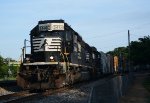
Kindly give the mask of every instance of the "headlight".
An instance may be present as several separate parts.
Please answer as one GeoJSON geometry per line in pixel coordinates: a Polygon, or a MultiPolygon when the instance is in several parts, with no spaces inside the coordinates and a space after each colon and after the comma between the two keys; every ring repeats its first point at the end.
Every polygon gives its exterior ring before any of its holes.
{"type": "Polygon", "coordinates": [[[52,56],[50,56],[50,60],[54,60],[54,57],[52,56]]]}
{"type": "Polygon", "coordinates": [[[50,56],[51,61],[53,59],[55,58],[52,56],[50,56]]]}

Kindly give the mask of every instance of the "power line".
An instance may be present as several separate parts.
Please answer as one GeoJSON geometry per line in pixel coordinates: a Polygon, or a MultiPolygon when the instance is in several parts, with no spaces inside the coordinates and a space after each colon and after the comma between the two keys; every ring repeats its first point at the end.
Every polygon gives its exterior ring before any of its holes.
{"type": "MultiPolygon", "coordinates": [[[[104,35],[100,35],[92,37],[86,38],[87,39],[101,38],[107,37],[110,36],[108,37],[112,36],[116,36],[119,34],[127,31],[127,29],[125,30],[126,29],[119,31],[111,33],[106,34],[104,35]]],[[[141,25],[136,27],[130,28],[130,30],[134,30],[139,29],[137,30],[142,29],[145,27],[143,26],[150,25],[150,23],[145,23],[147,24],[143,24],[141,25]]],[[[122,36],[122,35],[118,35],[120,36],[122,36]]],[[[101,32],[100,34],[102,34],[101,32]]]]}

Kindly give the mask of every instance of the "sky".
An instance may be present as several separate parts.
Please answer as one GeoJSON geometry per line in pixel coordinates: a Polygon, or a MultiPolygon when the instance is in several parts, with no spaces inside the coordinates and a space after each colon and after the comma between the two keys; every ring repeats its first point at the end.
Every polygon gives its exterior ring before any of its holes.
{"type": "Polygon", "coordinates": [[[130,30],[130,35],[131,41],[135,41],[142,37],[150,35],[150,9],[149,4],[150,6],[150,0],[0,0],[0,55],[5,58],[8,57],[13,59],[18,60],[21,54],[21,48],[23,47],[24,39],[30,39],[29,34],[32,28],[37,25],[39,20],[49,20],[62,19],[71,26],[74,30],[80,34],[85,42],[92,46],[96,47],[98,51],[108,52],[113,50],[118,47],[127,46],[128,44],[128,30],[130,30]]]}

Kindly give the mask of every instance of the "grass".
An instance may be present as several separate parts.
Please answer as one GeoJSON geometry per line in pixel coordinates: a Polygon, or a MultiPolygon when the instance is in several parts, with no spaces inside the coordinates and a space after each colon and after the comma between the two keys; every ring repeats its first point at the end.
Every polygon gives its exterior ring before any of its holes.
{"type": "Polygon", "coordinates": [[[150,93],[150,76],[148,77],[147,77],[143,83],[143,85],[150,93]]]}
{"type": "Polygon", "coordinates": [[[7,78],[0,78],[0,81],[4,81],[11,80],[16,80],[16,77],[9,77],[7,78]]]}
{"type": "MultiPolygon", "coordinates": [[[[146,87],[146,91],[147,89],[150,94],[150,77],[150,76],[149,76],[144,80],[143,85],[145,89],[146,87]]],[[[150,95],[148,97],[148,103],[150,103],[150,95]]]]}

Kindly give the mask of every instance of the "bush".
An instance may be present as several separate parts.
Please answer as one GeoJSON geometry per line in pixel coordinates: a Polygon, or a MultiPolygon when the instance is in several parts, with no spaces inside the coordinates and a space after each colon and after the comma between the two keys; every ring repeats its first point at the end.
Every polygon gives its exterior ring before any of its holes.
{"type": "Polygon", "coordinates": [[[150,75],[148,78],[147,77],[143,83],[144,87],[150,92],[150,75]]]}

